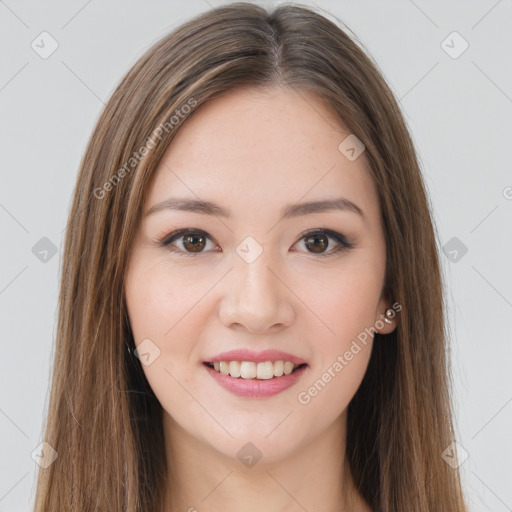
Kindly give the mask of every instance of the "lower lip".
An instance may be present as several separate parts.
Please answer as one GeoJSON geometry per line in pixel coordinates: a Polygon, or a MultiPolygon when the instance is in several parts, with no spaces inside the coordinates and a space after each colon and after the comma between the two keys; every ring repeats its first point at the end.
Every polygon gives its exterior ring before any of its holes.
{"type": "Polygon", "coordinates": [[[277,394],[289,388],[293,385],[300,379],[307,367],[307,365],[298,369],[290,374],[279,377],[275,377],[271,379],[252,379],[234,378],[229,375],[225,375],[204,364],[202,365],[215,380],[221,386],[228,391],[238,396],[249,398],[256,398],[269,397],[277,394]]]}

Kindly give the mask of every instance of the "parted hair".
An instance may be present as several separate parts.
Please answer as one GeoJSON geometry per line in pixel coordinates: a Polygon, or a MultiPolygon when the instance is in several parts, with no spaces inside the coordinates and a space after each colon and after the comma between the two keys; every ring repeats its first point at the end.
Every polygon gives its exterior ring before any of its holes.
{"type": "Polygon", "coordinates": [[[174,135],[186,121],[183,111],[195,110],[218,95],[238,87],[279,87],[316,93],[363,144],[370,174],[376,186],[386,241],[385,296],[403,305],[394,331],[387,335],[376,334],[366,375],[348,407],[346,457],[356,487],[375,512],[466,512],[459,472],[446,463],[440,454],[455,439],[449,356],[449,339],[435,223],[413,143],[398,103],[374,60],[350,29],[314,9],[298,4],[284,4],[268,10],[255,4],[240,2],[213,8],[185,22],[154,44],[128,71],[102,111],[81,161],[66,229],[61,271],[58,316],[48,409],[43,428],[43,438],[59,455],[50,467],[39,469],[34,512],[162,512],[168,465],[165,456],[161,406],[145,378],[139,361],[126,350],[134,347],[124,295],[124,275],[151,179],[174,135]]]}

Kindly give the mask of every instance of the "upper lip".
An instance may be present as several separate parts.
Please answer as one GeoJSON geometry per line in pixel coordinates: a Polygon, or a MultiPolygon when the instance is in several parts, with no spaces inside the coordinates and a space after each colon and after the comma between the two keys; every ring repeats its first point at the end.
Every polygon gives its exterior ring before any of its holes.
{"type": "Polygon", "coordinates": [[[270,349],[258,352],[246,349],[238,349],[221,353],[208,359],[204,362],[239,361],[245,361],[259,363],[257,362],[276,361],[281,360],[286,362],[287,361],[291,362],[297,365],[307,364],[305,360],[294,355],[278,350],[270,349]]]}

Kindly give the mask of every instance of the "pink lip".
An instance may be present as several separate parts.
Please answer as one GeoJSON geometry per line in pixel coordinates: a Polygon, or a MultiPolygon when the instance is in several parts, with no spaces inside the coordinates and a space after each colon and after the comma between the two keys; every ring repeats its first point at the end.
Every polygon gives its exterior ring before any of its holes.
{"type": "Polygon", "coordinates": [[[285,362],[288,361],[298,365],[306,363],[306,361],[294,355],[280,351],[271,349],[258,352],[245,349],[237,349],[219,354],[205,361],[206,362],[237,361],[245,361],[259,363],[257,362],[276,361],[281,360],[285,362]]]}
{"type": "MultiPolygon", "coordinates": [[[[273,396],[289,388],[299,380],[308,366],[301,367],[297,369],[289,375],[285,375],[266,380],[252,379],[234,378],[229,375],[224,375],[203,363],[204,367],[215,380],[221,386],[228,391],[238,396],[246,398],[261,398],[273,396]]],[[[237,360],[235,359],[227,359],[229,360],[237,360]]],[[[225,361],[226,359],[220,359],[225,361]]]]}

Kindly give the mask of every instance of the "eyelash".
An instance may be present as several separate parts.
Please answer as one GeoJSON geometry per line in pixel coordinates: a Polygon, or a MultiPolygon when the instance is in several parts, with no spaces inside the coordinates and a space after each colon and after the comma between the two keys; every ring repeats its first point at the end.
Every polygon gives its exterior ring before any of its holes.
{"type": "MultiPolygon", "coordinates": [[[[310,237],[317,234],[325,234],[330,238],[335,240],[339,245],[329,252],[319,253],[316,254],[311,252],[308,253],[320,257],[328,257],[343,251],[345,251],[353,248],[354,244],[348,242],[343,235],[335,231],[327,229],[313,229],[301,233],[297,242],[301,241],[303,238],[310,237]]],[[[203,251],[196,253],[188,252],[171,248],[171,243],[187,234],[200,235],[212,240],[212,239],[206,232],[196,229],[186,228],[172,232],[159,241],[159,245],[166,248],[172,252],[187,257],[192,257],[206,253],[203,251]]]]}

